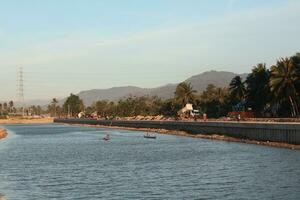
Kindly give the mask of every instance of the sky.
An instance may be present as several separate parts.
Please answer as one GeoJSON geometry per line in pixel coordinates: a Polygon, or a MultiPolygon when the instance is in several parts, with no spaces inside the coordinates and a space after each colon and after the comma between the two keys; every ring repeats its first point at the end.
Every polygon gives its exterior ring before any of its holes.
{"type": "Polygon", "coordinates": [[[26,100],[58,98],[67,96],[71,93],[77,93],[82,90],[132,85],[142,87],[155,87],[171,83],[177,83],[189,77],[209,70],[228,71],[239,73],[248,73],[255,64],[263,62],[269,66],[276,63],[277,59],[295,54],[300,51],[300,11],[300,0],[148,0],[0,0],[0,100],[16,100],[17,70],[22,66],[24,73],[24,92],[26,100]]]}

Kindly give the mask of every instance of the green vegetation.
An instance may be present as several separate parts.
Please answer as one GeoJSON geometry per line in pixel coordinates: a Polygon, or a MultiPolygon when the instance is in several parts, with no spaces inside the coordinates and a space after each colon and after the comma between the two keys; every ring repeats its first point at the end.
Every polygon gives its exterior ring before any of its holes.
{"type": "Polygon", "coordinates": [[[121,100],[117,103],[110,103],[110,106],[101,106],[107,110],[104,114],[101,107],[97,106],[97,111],[103,115],[124,116],[149,115],[154,115],[159,114],[167,116],[173,116],[177,115],[177,111],[187,103],[192,103],[195,109],[200,110],[200,113],[207,113],[209,117],[217,117],[227,116],[228,112],[235,111],[244,111],[251,110],[256,117],[294,117],[299,116],[300,94],[300,53],[288,58],[282,58],[277,61],[276,65],[272,66],[268,69],[265,64],[261,63],[253,67],[251,73],[247,76],[246,80],[242,80],[239,76],[233,78],[228,87],[222,88],[212,85],[208,85],[205,91],[197,94],[190,83],[180,83],[177,87],[173,99],[161,100],[155,97],[155,101],[149,97],[132,97],[121,100]]]}
{"type": "Polygon", "coordinates": [[[300,90],[300,53],[297,54],[289,58],[282,58],[277,61],[276,65],[271,66],[269,70],[265,64],[261,63],[256,66],[255,65],[244,81],[238,76],[233,78],[228,88],[220,88],[210,85],[207,88],[200,96],[197,100],[197,106],[201,108],[202,111],[208,113],[210,117],[217,117],[226,116],[229,111],[246,111],[247,109],[252,110],[255,117],[294,117],[299,116],[300,90]]]}
{"type": "Polygon", "coordinates": [[[57,105],[58,101],[54,98],[48,108],[49,113],[53,116],[76,116],[79,112],[84,111],[88,116],[96,112],[102,117],[107,117],[111,118],[118,117],[129,117],[141,115],[145,116],[152,115],[176,116],[178,111],[188,103],[192,103],[194,108],[200,111],[200,114],[205,113],[210,117],[217,118],[227,116],[230,111],[244,111],[251,110],[256,117],[294,117],[299,116],[299,106],[300,100],[299,96],[300,88],[300,53],[288,58],[283,58],[278,60],[276,64],[268,69],[265,64],[261,63],[253,67],[246,80],[242,80],[240,76],[235,76],[227,87],[222,88],[209,84],[204,92],[198,93],[195,91],[190,83],[183,82],[179,84],[174,92],[174,98],[163,100],[159,98],[146,96],[141,97],[131,96],[114,102],[105,100],[97,101],[90,106],[85,108],[81,99],[77,96],[72,94],[67,99],[61,108],[57,105]]]}
{"type": "Polygon", "coordinates": [[[77,116],[78,113],[84,110],[84,106],[83,102],[79,97],[79,96],[72,94],[70,94],[70,95],[67,99],[63,105],[63,112],[68,114],[68,116],[72,116],[73,117],[77,116]]]}
{"type": "Polygon", "coordinates": [[[24,114],[24,115],[29,116],[33,116],[38,115],[45,114],[45,110],[44,112],[41,106],[34,106],[36,105],[29,106],[24,109],[21,107],[16,108],[14,103],[11,99],[11,101],[2,103],[0,103],[0,114],[1,118],[5,118],[8,116],[22,116],[24,111],[24,114]]]}
{"type": "Polygon", "coordinates": [[[211,117],[218,118],[216,117],[226,116],[228,111],[229,111],[231,106],[228,105],[232,102],[230,102],[230,96],[229,89],[227,88],[223,88],[217,87],[211,84],[209,84],[206,89],[206,90],[201,93],[198,98],[195,105],[197,109],[201,111],[201,113],[206,113],[211,117]]]}
{"type": "Polygon", "coordinates": [[[229,88],[232,96],[233,96],[239,101],[243,101],[245,97],[246,90],[245,89],[245,85],[240,76],[235,76],[237,77],[234,77],[229,85],[230,86],[229,88]]]}
{"type": "Polygon", "coordinates": [[[269,83],[272,95],[271,105],[273,105],[273,109],[279,114],[288,115],[294,117],[299,114],[298,106],[299,102],[299,88],[300,70],[299,61],[297,64],[297,57],[300,58],[298,53],[294,58],[288,58],[280,59],[277,63],[277,65],[271,67],[270,72],[270,79],[269,83]]]}
{"type": "Polygon", "coordinates": [[[246,94],[247,106],[252,108],[252,109],[257,116],[263,116],[265,109],[266,105],[267,106],[271,99],[271,95],[269,83],[269,79],[270,73],[265,64],[261,63],[254,67],[253,67],[252,71],[248,76],[245,82],[246,86],[246,94]]]}
{"type": "MultiPolygon", "coordinates": [[[[210,117],[217,118],[227,116],[229,112],[236,111],[247,111],[251,110],[256,117],[298,117],[300,112],[300,52],[291,57],[279,59],[276,64],[268,68],[265,63],[260,63],[253,67],[245,81],[239,76],[234,77],[227,87],[218,87],[212,84],[208,85],[206,89],[200,93],[194,90],[192,84],[183,82],[179,84],[174,92],[174,97],[169,99],[164,100],[157,97],[145,96],[139,97],[133,96],[125,97],[117,101],[112,101],[102,100],[94,102],[91,106],[85,107],[82,100],[77,95],[71,94],[61,106],[55,97],[48,106],[47,111],[43,111],[40,106],[32,106],[28,107],[23,111],[28,115],[39,115],[47,113],[54,117],[77,117],[78,113],[83,112],[88,116],[93,116],[96,112],[98,116],[109,118],[122,117],[131,117],[140,115],[145,116],[154,116],[159,115],[175,117],[180,109],[188,103],[193,104],[193,108],[199,110],[200,115],[205,113],[210,117]]],[[[0,116],[11,115],[15,115],[22,112],[22,108],[16,109],[13,101],[0,103],[0,116]]]]}
{"type": "Polygon", "coordinates": [[[144,96],[142,97],[129,97],[122,99],[117,102],[111,102],[104,100],[95,102],[92,106],[87,108],[86,110],[88,114],[90,114],[94,111],[97,111],[98,114],[103,117],[109,116],[110,117],[117,117],[115,116],[122,117],[132,116],[143,115],[156,115],[160,114],[160,110],[163,103],[164,102],[160,99],[156,97],[148,97],[144,96]]]}
{"type": "Polygon", "coordinates": [[[259,117],[271,116],[272,117],[294,117],[299,116],[299,106],[300,101],[299,97],[300,87],[300,54],[298,53],[292,57],[279,59],[276,64],[267,69],[265,64],[259,64],[252,69],[252,71],[244,82],[238,80],[240,78],[234,78],[230,85],[230,90],[233,97],[240,100],[240,102],[244,100],[244,106],[252,109],[255,115],[259,117]],[[244,86],[245,88],[243,93],[244,86]]]}
{"type": "Polygon", "coordinates": [[[58,102],[56,98],[53,98],[51,102],[48,106],[48,113],[49,113],[51,117],[55,117],[59,116],[61,112],[61,108],[57,105],[58,103],[58,102]]]}
{"type": "Polygon", "coordinates": [[[181,105],[183,107],[188,103],[193,103],[195,100],[195,94],[197,91],[192,89],[194,88],[190,85],[192,84],[190,83],[181,82],[177,87],[175,93],[175,101],[181,105]]]}
{"type": "Polygon", "coordinates": [[[2,103],[0,103],[0,116],[5,116],[11,114],[15,114],[17,111],[15,107],[14,108],[14,103],[11,99],[11,101],[2,103]]]}

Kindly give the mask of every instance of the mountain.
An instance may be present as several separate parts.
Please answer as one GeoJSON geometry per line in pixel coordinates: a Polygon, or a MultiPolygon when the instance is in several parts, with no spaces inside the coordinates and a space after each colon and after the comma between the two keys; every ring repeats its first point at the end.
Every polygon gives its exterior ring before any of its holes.
{"type": "Polygon", "coordinates": [[[133,96],[143,96],[148,94],[150,89],[146,89],[132,86],[127,86],[123,87],[115,87],[108,89],[95,89],[83,91],[77,94],[84,102],[85,104],[90,105],[95,101],[98,100],[107,100],[114,101],[120,99],[120,98],[132,95],[133,96]]]}
{"type": "MultiPolygon", "coordinates": [[[[98,100],[103,100],[116,101],[123,97],[134,96],[143,96],[147,95],[152,96],[157,96],[163,99],[165,99],[173,97],[177,84],[168,84],[163,86],[155,88],[143,88],[131,86],[119,87],[115,87],[107,89],[97,89],[82,91],[78,94],[80,98],[84,101],[85,105],[90,105],[94,102],[98,100]]],[[[208,84],[213,84],[217,86],[222,87],[228,86],[233,77],[240,75],[245,81],[247,74],[236,74],[231,72],[221,71],[209,71],[190,77],[184,81],[192,84],[193,88],[199,92],[205,90],[208,84]]],[[[60,102],[64,102],[65,99],[60,101],[60,102]]]]}
{"type": "Polygon", "coordinates": [[[223,87],[228,86],[232,79],[233,78],[236,76],[241,76],[242,80],[245,80],[248,74],[236,74],[231,72],[221,71],[209,71],[191,77],[186,80],[185,81],[185,82],[190,83],[194,88],[196,90],[199,92],[201,92],[205,90],[208,84],[213,84],[219,87],[223,87]]]}

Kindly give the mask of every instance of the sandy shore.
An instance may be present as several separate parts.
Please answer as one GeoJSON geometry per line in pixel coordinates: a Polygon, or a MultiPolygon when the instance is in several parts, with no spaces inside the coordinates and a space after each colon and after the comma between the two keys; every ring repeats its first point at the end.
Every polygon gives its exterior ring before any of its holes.
{"type": "MultiPolygon", "coordinates": [[[[40,124],[53,123],[53,118],[48,118],[32,119],[27,119],[15,118],[12,118],[8,119],[0,119],[0,124],[40,124]]],[[[5,138],[7,135],[6,129],[0,128],[0,139],[5,138]]],[[[1,200],[1,196],[0,195],[0,200],[1,200]]]]}
{"type": "Polygon", "coordinates": [[[6,198],[2,195],[0,193],[0,200],[6,200],[6,198]]]}
{"type": "Polygon", "coordinates": [[[1,128],[0,129],[0,139],[2,139],[6,137],[7,135],[7,133],[5,129],[1,128]]]}
{"type": "Polygon", "coordinates": [[[53,123],[53,118],[45,118],[29,119],[13,118],[9,118],[11,119],[0,119],[0,124],[38,124],[53,123]]]}
{"type": "Polygon", "coordinates": [[[250,144],[261,145],[272,146],[270,147],[286,148],[296,150],[300,150],[300,145],[296,145],[284,143],[265,141],[260,141],[244,139],[235,138],[227,136],[216,134],[206,135],[208,134],[191,134],[184,131],[169,130],[163,129],[143,128],[135,128],[127,127],[111,126],[93,125],[73,124],[71,125],[80,126],[103,128],[119,129],[126,130],[137,131],[154,132],[162,134],[189,137],[205,139],[215,140],[231,142],[237,142],[250,144]]]}

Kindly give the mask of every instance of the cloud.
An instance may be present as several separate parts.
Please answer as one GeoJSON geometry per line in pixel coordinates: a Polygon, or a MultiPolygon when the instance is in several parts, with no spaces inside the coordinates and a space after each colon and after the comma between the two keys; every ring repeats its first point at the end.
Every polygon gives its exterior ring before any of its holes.
{"type": "MultiPolygon", "coordinates": [[[[241,12],[232,12],[220,18],[212,18],[205,22],[190,22],[172,27],[169,27],[127,35],[123,34],[107,37],[103,37],[95,35],[76,35],[60,38],[43,43],[33,44],[31,46],[0,53],[0,68],[4,74],[8,66],[22,66],[28,70],[35,71],[44,70],[37,76],[44,76],[44,72],[55,75],[46,78],[47,82],[45,87],[40,86],[44,79],[40,77],[41,83],[35,85],[40,90],[55,91],[50,95],[56,95],[59,88],[60,94],[65,94],[75,88],[80,89],[128,85],[139,85],[143,87],[149,87],[183,80],[189,76],[208,70],[224,70],[238,72],[248,72],[252,66],[262,61],[272,65],[278,57],[289,56],[299,50],[300,43],[299,39],[300,27],[296,25],[300,16],[300,3],[293,2],[279,7],[263,8],[241,12]],[[84,74],[87,70],[98,76],[88,74],[88,80],[83,80],[77,85],[71,81],[70,86],[68,80],[59,79],[57,74],[84,74]],[[97,86],[95,86],[94,77],[97,77],[97,86]],[[64,87],[57,86],[64,85],[64,87]]],[[[32,94],[33,99],[39,97],[32,94]]],[[[14,91],[13,87],[6,90],[14,91]]],[[[7,75],[3,74],[4,80],[7,75]]]]}
{"type": "MultiPolygon", "coordinates": [[[[8,53],[4,53],[0,55],[0,65],[24,65],[84,67],[84,63],[88,63],[92,66],[107,66],[113,69],[121,66],[131,68],[138,67],[148,67],[152,65],[163,67],[175,66],[180,68],[182,71],[186,70],[184,66],[188,66],[192,74],[200,66],[204,66],[199,71],[209,70],[211,66],[216,67],[220,66],[227,70],[236,71],[234,67],[244,71],[249,68],[249,64],[255,64],[264,61],[269,62],[277,56],[285,56],[285,54],[295,51],[296,46],[300,46],[296,39],[300,32],[299,27],[295,26],[300,16],[300,3],[289,3],[284,6],[264,8],[241,12],[232,13],[220,18],[211,19],[203,23],[191,22],[182,25],[128,35],[121,35],[112,37],[82,36],[76,36],[63,38],[31,46],[30,48],[23,49],[8,53]],[[245,66],[241,69],[239,66],[245,66]]],[[[229,1],[229,5],[233,5],[237,1],[229,1]]]]}

